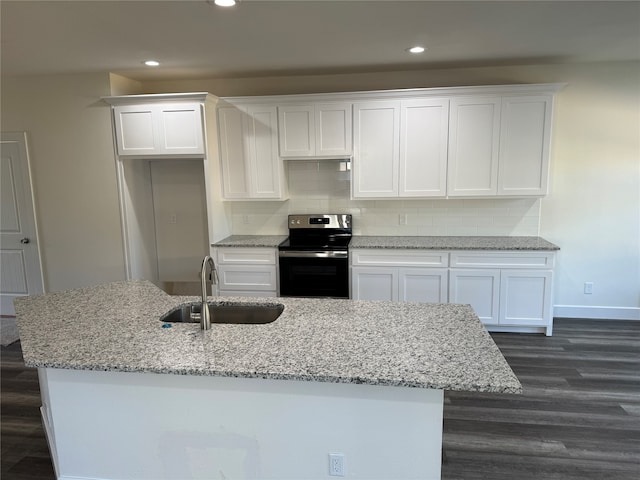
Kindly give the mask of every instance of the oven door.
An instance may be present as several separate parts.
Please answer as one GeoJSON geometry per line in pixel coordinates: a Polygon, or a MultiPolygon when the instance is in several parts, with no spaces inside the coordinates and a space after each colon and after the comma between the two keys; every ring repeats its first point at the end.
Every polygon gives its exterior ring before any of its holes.
{"type": "Polygon", "coordinates": [[[344,251],[279,251],[280,296],[301,297],[320,297],[349,298],[348,252],[344,251]]]}

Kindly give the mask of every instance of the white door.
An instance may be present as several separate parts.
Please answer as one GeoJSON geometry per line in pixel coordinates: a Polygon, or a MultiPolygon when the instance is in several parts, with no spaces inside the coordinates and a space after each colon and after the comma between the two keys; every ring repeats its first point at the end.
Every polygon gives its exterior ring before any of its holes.
{"type": "Polygon", "coordinates": [[[253,105],[247,108],[247,114],[244,118],[245,124],[243,129],[245,134],[245,139],[248,145],[246,149],[249,155],[249,168],[251,198],[260,198],[283,199],[285,188],[283,184],[284,173],[282,161],[278,155],[277,120],[277,110],[275,106],[265,105],[253,105]]]}
{"type": "Polygon", "coordinates": [[[222,178],[224,199],[250,198],[249,159],[248,146],[244,139],[243,124],[243,119],[246,114],[235,107],[226,107],[218,109],[218,118],[220,153],[223,173],[222,178]]]}
{"type": "Polygon", "coordinates": [[[0,174],[0,272],[0,314],[7,315],[14,315],[13,298],[35,294],[43,292],[43,280],[40,259],[26,143],[25,133],[2,133],[1,138],[0,151],[1,155],[0,174]]]}
{"type": "Polygon", "coordinates": [[[316,152],[317,156],[350,155],[352,152],[352,105],[349,103],[338,103],[336,104],[320,104],[315,106],[316,152]]]}
{"type": "Polygon", "coordinates": [[[446,188],[449,113],[449,99],[421,99],[402,101],[401,114],[400,160],[399,177],[399,197],[413,197],[446,196],[446,188]]]}
{"type": "Polygon", "coordinates": [[[549,148],[551,125],[552,95],[543,96],[505,97],[502,101],[499,159],[498,195],[543,195],[547,193],[549,162],[549,148]]]}
{"type": "Polygon", "coordinates": [[[278,115],[279,149],[281,157],[307,157],[315,155],[315,140],[314,109],[312,105],[289,105],[278,107],[278,115]]]}
{"type": "Polygon", "coordinates": [[[447,303],[448,299],[448,269],[402,268],[399,271],[399,301],[412,302],[441,303],[447,303]]]}
{"type": "Polygon", "coordinates": [[[373,300],[398,301],[398,290],[397,269],[390,267],[352,267],[352,290],[351,297],[355,300],[373,300]]]}
{"type": "Polygon", "coordinates": [[[449,196],[495,196],[497,191],[498,163],[500,124],[500,111],[501,99],[490,97],[465,97],[451,99],[449,140],[448,185],[447,192],[449,196]]]}
{"type": "Polygon", "coordinates": [[[526,270],[504,270],[501,275],[501,287],[500,324],[511,325],[539,325],[546,326],[551,322],[551,313],[552,271],[530,269],[526,270]]]}
{"type": "Polygon", "coordinates": [[[450,273],[449,298],[449,303],[464,304],[470,304],[482,322],[486,324],[498,324],[499,320],[500,270],[496,269],[451,269],[450,273]]]}
{"type": "Polygon", "coordinates": [[[352,190],[353,198],[367,198],[398,197],[398,177],[400,122],[400,101],[383,101],[354,104],[354,127],[353,134],[354,150],[352,190]]]}

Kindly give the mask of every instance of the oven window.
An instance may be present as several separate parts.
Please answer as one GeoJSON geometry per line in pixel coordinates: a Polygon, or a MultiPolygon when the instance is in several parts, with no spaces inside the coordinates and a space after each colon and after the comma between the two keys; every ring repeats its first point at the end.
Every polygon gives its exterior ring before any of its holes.
{"type": "Polygon", "coordinates": [[[280,258],[280,296],[308,297],[326,297],[349,298],[348,277],[348,259],[304,258],[286,257],[288,258],[280,258]]]}

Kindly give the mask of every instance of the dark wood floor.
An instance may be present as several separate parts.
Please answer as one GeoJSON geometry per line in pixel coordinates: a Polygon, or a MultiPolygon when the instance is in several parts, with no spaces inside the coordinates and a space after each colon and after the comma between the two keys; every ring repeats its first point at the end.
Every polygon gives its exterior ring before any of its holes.
{"type": "MultiPolygon", "coordinates": [[[[590,480],[638,480],[640,476],[640,322],[596,321],[558,319],[555,323],[554,336],[503,334],[492,335],[524,386],[524,395],[505,395],[447,392],[445,396],[444,421],[444,443],[447,459],[443,466],[442,480],[590,480]]],[[[1,460],[0,479],[5,480],[46,480],[55,479],[39,415],[40,403],[36,371],[23,366],[19,342],[1,349],[1,460]]]]}
{"type": "Polygon", "coordinates": [[[540,480],[640,480],[640,322],[563,320],[554,322],[554,337],[531,335],[493,334],[494,339],[523,385],[524,395],[486,395],[452,392],[446,392],[444,414],[444,445],[448,461],[443,466],[443,479],[540,480]]]}

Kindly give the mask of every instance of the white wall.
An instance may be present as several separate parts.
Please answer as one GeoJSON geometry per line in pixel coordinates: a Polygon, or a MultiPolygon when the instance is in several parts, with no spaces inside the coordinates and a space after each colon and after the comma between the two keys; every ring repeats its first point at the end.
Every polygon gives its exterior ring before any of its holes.
{"type": "Polygon", "coordinates": [[[124,279],[123,249],[117,195],[114,154],[109,107],[100,101],[101,96],[110,94],[109,74],[41,76],[2,79],[1,92],[1,131],[27,131],[33,174],[34,191],[43,259],[45,286],[46,291],[60,290],[124,279]]]}
{"type": "Polygon", "coordinates": [[[334,203],[319,198],[304,200],[293,194],[291,202],[266,202],[234,204],[234,233],[245,232],[246,226],[236,221],[248,215],[250,220],[265,230],[267,220],[272,219],[279,230],[284,228],[283,215],[292,210],[304,211],[345,208],[358,213],[362,233],[385,233],[389,231],[375,222],[393,221],[398,213],[408,212],[409,226],[391,230],[403,234],[473,234],[475,226],[478,234],[531,234],[538,215],[540,235],[560,246],[555,291],[556,315],[621,318],[640,318],[640,63],[635,62],[485,67],[340,75],[143,82],[143,89],[149,93],[177,91],[209,91],[219,96],[286,94],[445,86],[566,82],[567,86],[558,94],[555,114],[551,158],[551,193],[537,204],[521,201],[511,205],[509,201],[467,201],[355,202],[334,203]],[[484,222],[474,226],[472,222],[483,218],[499,228],[486,232],[484,222]],[[594,282],[593,295],[584,295],[583,283],[594,282]],[[520,220],[502,218],[520,215],[520,220]]]}
{"type": "Polygon", "coordinates": [[[153,213],[155,220],[155,240],[157,247],[158,274],[160,282],[199,282],[202,259],[209,251],[207,225],[207,216],[203,164],[203,159],[180,159],[178,160],[155,160],[150,162],[153,205],[153,213]]]}

